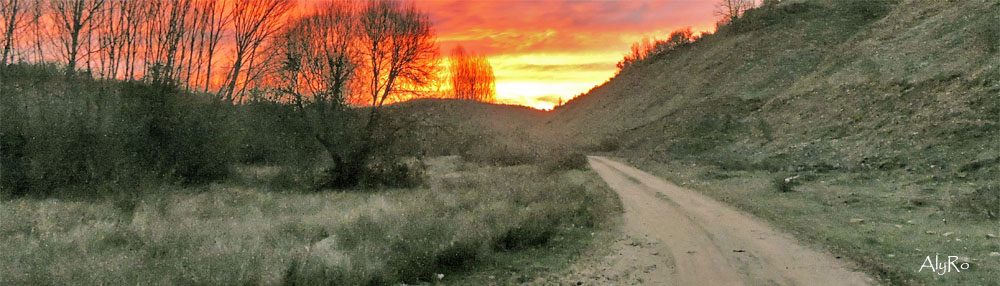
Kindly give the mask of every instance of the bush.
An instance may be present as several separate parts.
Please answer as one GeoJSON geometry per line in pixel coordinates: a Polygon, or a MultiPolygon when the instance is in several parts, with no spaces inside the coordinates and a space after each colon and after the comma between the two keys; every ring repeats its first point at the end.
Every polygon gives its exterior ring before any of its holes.
{"type": "Polygon", "coordinates": [[[792,174],[780,174],[772,179],[772,184],[777,191],[782,193],[793,192],[795,191],[794,188],[802,184],[803,178],[799,175],[790,175],[792,174]]]}

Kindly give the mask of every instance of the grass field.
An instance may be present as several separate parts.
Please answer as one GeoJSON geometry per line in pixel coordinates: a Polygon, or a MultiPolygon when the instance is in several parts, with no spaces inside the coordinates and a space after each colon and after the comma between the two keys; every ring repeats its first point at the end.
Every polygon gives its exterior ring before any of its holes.
{"type": "Polygon", "coordinates": [[[163,285],[168,284],[311,284],[363,285],[394,283],[495,283],[501,285],[527,281],[539,273],[566,267],[581,250],[593,243],[589,234],[608,230],[608,219],[621,211],[616,198],[592,172],[575,169],[550,172],[533,165],[494,167],[468,163],[454,156],[428,159],[428,183],[417,189],[388,189],[372,192],[313,192],[297,187],[294,179],[283,178],[280,168],[263,166],[239,166],[228,181],[193,187],[156,187],[137,196],[81,201],[24,198],[0,201],[0,284],[45,284],[67,282],[90,285],[105,284],[163,285]]]}
{"type": "Polygon", "coordinates": [[[865,271],[874,275],[884,282],[901,285],[1000,285],[1000,257],[989,255],[1000,250],[1000,225],[963,206],[964,194],[972,193],[978,186],[968,183],[943,183],[920,176],[909,176],[900,172],[886,173],[840,173],[810,174],[807,182],[793,187],[790,192],[781,192],[775,185],[774,178],[786,175],[763,171],[724,171],[712,165],[676,161],[667,163],[635,160],[637,166],[670,180],[680,186],[694,189],[762,218],[791,233],[808,244],[827,249],[840,257],[854,261],[865,271]],[[942,275],[932,274],[928,268],[919,271],[927,256],[933,257],[939,254],[943,262],[946,256],[956,256],[970,264],[969,269],[942,275]]]}

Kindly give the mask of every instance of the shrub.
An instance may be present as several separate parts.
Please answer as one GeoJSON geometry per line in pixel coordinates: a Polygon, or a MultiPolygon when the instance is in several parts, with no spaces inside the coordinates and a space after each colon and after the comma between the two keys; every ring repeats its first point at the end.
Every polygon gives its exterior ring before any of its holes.
{"type": "Polygon", "coordinates": [[[794,188],[802,184],[803,178],[799,175],[793,175],[785,173],[786,174],[780,174],[772,179],[772,184],[777,191],[782,193],[791,192],[795,192],[794,188]]]}

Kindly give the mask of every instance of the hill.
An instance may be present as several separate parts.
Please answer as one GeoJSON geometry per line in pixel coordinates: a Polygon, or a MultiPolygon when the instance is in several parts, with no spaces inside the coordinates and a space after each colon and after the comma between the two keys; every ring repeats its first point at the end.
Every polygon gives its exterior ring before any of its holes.
{"type": "Polygon", "coordinates": [[[499,165],[515,165],[534,162],[540,157],[549,155],[553,149],[566,150],[570,147],[554,142],[547,129],[539,124],[551,118],[551,113],[522,106],[489,104],[484,102],[444,99],[418,99],[392,105],[389,112],[403,126],[405,131],[399,139],[412,146],[414,151],[433,156],[446,155],[461,155],[469,160],[499,165]]]}
{"type": "Polygon", "coordinates": [[[1000,23],[1000,1],[781,1],[748,11],[743,17],[694,42],[635,63],[604,84],[554,110],[551,118],[539,124],[556,138],[586,150],[608,152],[627,159],[639,167],[757,215],[819,246],[850,259],[889,284],[993,284],[1000,262],[989,253],[998,251],[996,222],[1000,213],[1000,23]],[[977,269],[961,275],[942,276],[916,271],[926,257],[936,254],[959,256],[977,269]]]}
{"type": "Polygon", "coordinates": [[[863,170],[903,169],[919,172],[940,168],[984,174],[997,172],[995,165],[982,163],[1000,161],[1000,125],[1000,56],[997,52],[1000,3],[988,1],[892,3],[885,1],[810,2],[790,1],[749,11],[744,18],[695,43],[628,68],[607,83],[557,109],[550,127],[579,142],[592,145],[608,138],[620,138],[623,150],[662,160],[674,158],[706,160],[728,169],[863,170]]]}

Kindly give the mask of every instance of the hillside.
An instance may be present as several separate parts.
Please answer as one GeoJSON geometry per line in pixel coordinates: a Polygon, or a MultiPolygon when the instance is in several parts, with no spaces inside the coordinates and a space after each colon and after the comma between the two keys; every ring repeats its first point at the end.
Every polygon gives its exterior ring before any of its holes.
{"type": "Polygon", "coordinates": [[[621,151],[655,160],[688,159],[711,162],[727,169],[814,170],[903,170],[915,172],[946,170],[985,178],[998,172],[995,162],[1000,162],[1000,57],[998,43],[1000,3],[994,1],[924,2],[890,4],[886,1],[827,1],[787,1],[778,5],[749,11],[744,18],[695,43],[630,67],[603,85],[557,109],[548,127],[588,147],[609,140],[620,140],[621,151]]]}
{"type": "Polygon", "coordinates": [[[608,82],[554,110],[550,119],[539,123],[562,142],[574,142],[580,149],[610,153],[682,186],[692,188],[762,218],[814,245],[847,258],[884,283],[902,285],[978,285],[995,283],[1000,264],[996,224],[1000,211],[1000,34],[1000,1],[783,1],[779,4],[749,10],[745,16],[696,42],[644,60],[626,68],[608,82]],[[956,255],[976,268],[958,275],[934,275],[917,269],[927,256],[956,255]]]}
{"type": "Polygon", "coordinates": [[[531,162],[555,149],[569,148],[553,141],[548,130],[539,124],[551,118],[551,113],[522,106],[489,104],[475,101],[440,99],[418,99],[397,104],[390,106],[391,114],[407,127],[399,140],[406,142],[424,155],[461,155],[470,160],[502,165],[514,165],[531,162]]]}

